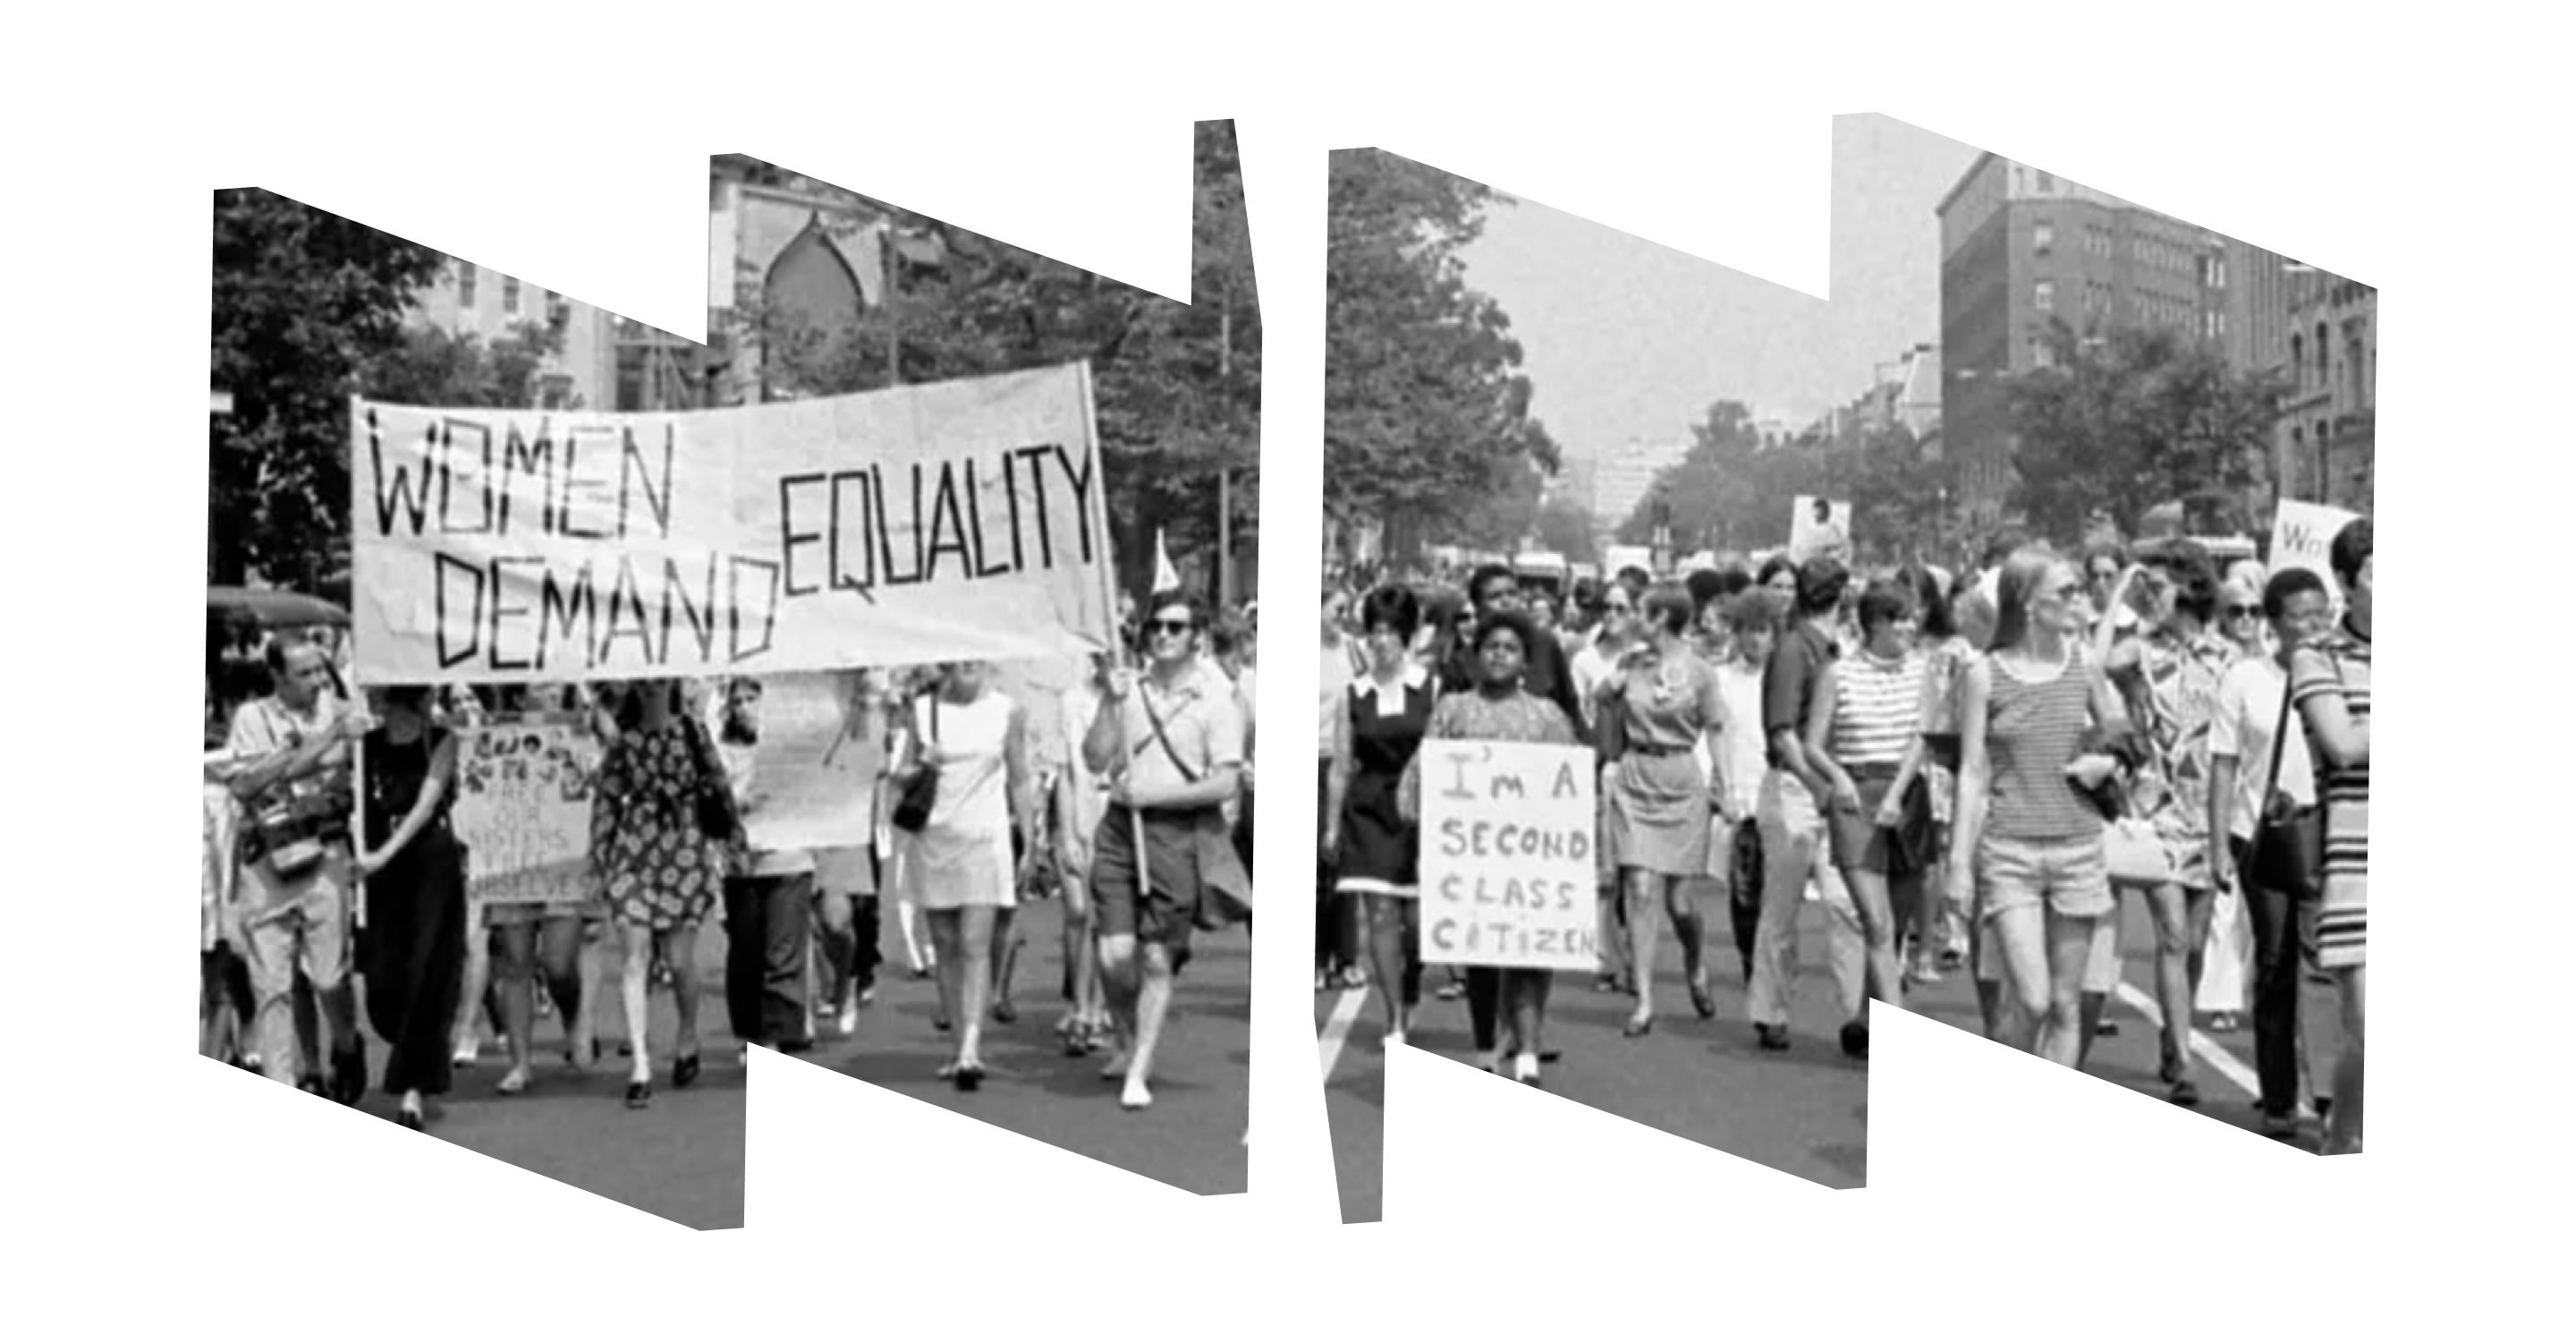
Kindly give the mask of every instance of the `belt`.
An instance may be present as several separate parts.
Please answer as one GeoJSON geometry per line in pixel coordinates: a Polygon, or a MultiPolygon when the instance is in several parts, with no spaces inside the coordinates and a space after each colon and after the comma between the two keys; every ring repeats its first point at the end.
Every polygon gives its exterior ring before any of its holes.
{"type": "Polygon", "coordinates": [[[1123,804],[1111,803],[1107,809],[1109,814],[1121,818],[1133,814],[1150,823],[1190,824],[1204,814],[1223,810],[1214,806],[1190,808],[1131,808],[1123,804]]]}
{"type": "Polygon", "coordinates": [[[1846,772],[1856,779],[1892,779],[1900,772],[1901,762],[1866,762],[1846,766],[1846,772]]]}
{"type": "Polygon", "coordinates": [[[1687,746],[1675,746],[1655,744],[1632,744],[1626,748],[1630,753],[1658,757],[1666,757],[1691,754],[1694,748],[1687,746]]]}

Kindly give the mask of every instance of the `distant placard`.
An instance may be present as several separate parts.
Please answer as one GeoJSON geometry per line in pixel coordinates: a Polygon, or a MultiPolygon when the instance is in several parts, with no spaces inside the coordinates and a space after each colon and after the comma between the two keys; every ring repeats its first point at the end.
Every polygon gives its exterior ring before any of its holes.
{"type": "Polygon", "coordinates": [[[1426,962],[1589,971],[1596,967],[1595,765],[1590,748],[1501,742],[1430,740],[1422,745],[1421,957],[1426,962]]]}
{"type": "Polygon", "coordinates": [[[1831,558],[1848,566],[1852,557],[1850,530],[1851,506],[1849,502],[1805,495],[1794,496],[1789,554],[1792,561],[1801,563],[1811,558],[1831,558]]]}
{"type": "Polygon", "coordinates": [[[450,824],[468,850],[468,900],[477,903],[579,903],[590,898],[589,851],[593,786],[603,747],[586,726],[575,722],[532,721],[479,726],[459,732],[458,793],[450,824]]]}
{"type": "Polygon", "coordinates": [[[2277,573],[2289,568],[2304,568],[2320,575],[2332,602],[2340,608],[2342,594],[2331,570],[2329,551],[2336,534],[2359,514],[2332,506],[2285,499],[2277,504],[2268,559],[2268,572],[2277,573]]]}

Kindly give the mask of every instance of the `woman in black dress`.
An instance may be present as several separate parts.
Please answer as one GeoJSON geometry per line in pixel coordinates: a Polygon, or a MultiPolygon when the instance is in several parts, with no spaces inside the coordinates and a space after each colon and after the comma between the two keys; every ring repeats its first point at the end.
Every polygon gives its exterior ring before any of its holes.
{"type": "Polygon", "coordinates": [[[1397,786],[1424,737],[1438,689],[1424,664],[1408,656],[1421,614],[1411,591],[1391,585],[1372,592],[1361,607],[1370,667],[1349,688],[1328,767],[1323,853],[1339,872],[1337,892],[1362,900],[1372,976],[1387,1008],[1387,1043],[1401,1045],[1419,995],[1417,847],[1415,827],[1398,815],[1397,786]]]}
{"type": "Polygon", "coordinates": [[[446,1093],[451,1079],[448,1030],[456,1015],[464,958],[465,852],[448,825],[458,754],[453,736],[430,723],[427,688],[401,685],[382,692],[382,725],[364,739],[366,849],[358,859],[365,886],[364,974],[368,1018],[376,1033],[390,1045],[382,1087],[399,1098],[397,1121],[416,1130],[425,1127],[424,1096],[446,1093]]]}

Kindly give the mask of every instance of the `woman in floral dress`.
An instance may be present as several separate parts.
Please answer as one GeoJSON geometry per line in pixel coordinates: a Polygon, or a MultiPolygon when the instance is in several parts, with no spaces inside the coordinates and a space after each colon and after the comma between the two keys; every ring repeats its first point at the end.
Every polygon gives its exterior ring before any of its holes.
{"type": "Polygon", "coordinates": [[[633,686],[625,727],[602,756],[592,816],[592,860],[624,950],[622,995],[632,1059],[626,1101],[631,1109],[650,1104],[651,1075],[646,1042],[648,975],[657,946],[672,976],[678,1017],[671,1081],[673,1087],[687,1086],[700,1074],[696,932],[721,889],[728,856],[722,843],[703,832],[697,800],[708,788],[723,792],[726,776],[712,740],[692,715],[680,711],[674,682],[653,679],[633,686]]]}

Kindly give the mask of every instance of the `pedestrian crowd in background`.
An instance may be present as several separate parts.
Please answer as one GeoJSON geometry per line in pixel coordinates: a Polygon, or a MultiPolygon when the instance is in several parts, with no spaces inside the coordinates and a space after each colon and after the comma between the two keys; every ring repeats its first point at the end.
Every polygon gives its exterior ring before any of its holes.
{"type": "MultiPolygon", "coordinates": [[[[2092,544],[2071,556],[2007,535],[1958,574],[1922,564],[1852,574],[1838,559],[1773,556],[1661,582],[1633,567],[1602,581],[1527,589],[1508,567],[1488,563],[1454,587],[1427,570],[1328,569],[1321,617],[1317,989],[1376,987],[1390,1042],[1403,1042],[1422,998],[1415,756],[1426,737],[1589,743],[1601,767],[1599,992],[1629,997],[1628,1036],[1654,1029],[1658,939],[1669,928],[1679,944],[1683,986],[1698,1017],[1715,1017],[1699,884],[1712,883],[1727,914],[1750,1021],[1762,1050],[1787,1051],[1800,908],[1821,904],[1844,1052],[1867,1058],[1868,1002],[1969,973],[1988,1037],[2082,1068],[2120,980],[2120,896],[2140,897],[2152,924],[2162,1083],[2174,1104],[2200,1104],[2191,1032],[2253,1030],[2263,1130],[2339,1153],[2360,1146],[2372,544],[2367,518],[2348,524],[2331,546],[2332,588],[2316,571],[2220,561],[2190,539],[2092,544]],[[2342,1011],[2330,1095],[2316,1094],[2306,1065],[2300,987],[2310,978],[2339,992],[2342,1011]]],[[[1471,1038],[1485,1068],[1539,1082],[1550,974],[1452,967],[1433,995],[1467,999],[1471,1038]]]]}
{"type": "Polygon", "coordinates": [[[1153,1061],[1192,932],[1249,921],[1254,607],[1212,621],[1183,593],[1160,593],[1121,612],[1141,670],[1096,655],[1060,690],[1044,715],[1002,689],[1003,669],[975,662],[865,669],[844,675],[843,744],[866,743],[881,764],[863,784],[870,837],[846,848],[783,852],[753,846],[743,820],[766,798],[757,768],[763,682],[754,678],[352,689],[349,643],[338,628],[262,631],[209,620],[201,900],[201,1052],[352,1105],[370,1088],[367,1025],[386,1052],[375,1083],[396,1099],[396,1120],[421,1129],[458,1069],[479,1063],[487,1028],[507,1057],[501,1095],[530,1087],[539,1022],[555,1020],[565,1068],[585,1072],[605,1053],[600,1007],[619,1007],[629,1108],[650,1106],[655,1075],[647,1005],[658,988],[674,1000],[667,1084],[686,1088],[702,1075],[698,931],[712,922],[725,930],[722,993],[736,1040],[793,1053],[813,1049],[820,1029],[853,1036],[877,986],[882,897],[890,892],[910,973],[938,981],[938,1028],[957,1040],[938,1076],[969,1092],[984,1081],[983,1025],[1017,1020],[1013,984],[1025,904],[1062,899],[1066,1010],[1055,1030],[1067,1056],[1101,1053],[1128,1109],[1149,1105],[1153,1061]],[[452,826],[461,731],[533,720],[572,724],[597,736],[584,899],[569,904],[467,899],[469,853],[452,826]]]}

